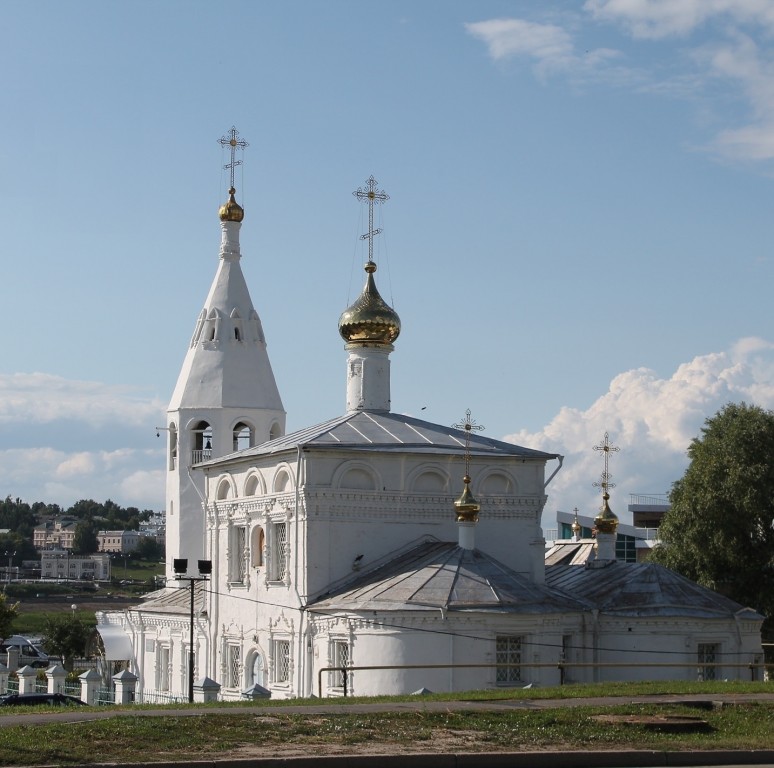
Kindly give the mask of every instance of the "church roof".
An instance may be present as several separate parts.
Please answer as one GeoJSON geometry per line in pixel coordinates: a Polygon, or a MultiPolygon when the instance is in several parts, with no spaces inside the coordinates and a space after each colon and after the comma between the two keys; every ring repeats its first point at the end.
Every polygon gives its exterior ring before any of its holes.
{"type": "Polygon", "coordinates": [[[464,549],[451,542],[427,541],[367,573],[356,576],[336,589],[321,596],[309,606],[309,610],[321,612],[335,610],[395,611],[441,609],[452,611],[490,611],[539,614],[579,610],[584,607],[581,602],[557,590],[537,584],[480,551],[464,549]]]}
{"type": "Polygon", "coordinates": [[[546,565],[546,584],[588,602],[605,614],[634,618],[657,617],[731,618],[764,619],[759,614],[662,566],[652,563],[625,563],[613,560],[587,567],[583,565],[546,565]]]}
{"type": "MultiPolygon", "coordinates": [[[[240,452],[239,457],[270,455],[302,447],[345,449],[367,451],[391,451],[423,453],[465,453],[466,432],[404,415],[387,412],[355,411],[314,426],[306,428],[240,452]]],[[[470,435],[470,455],[476,457],[511,456],[547,460],[557,458],[556,454],[547,453],[479,435],[470,435]]],[[[211,462],[211,464],[234,458],[236,454],[231,454],[211,462]]]]}
{"type": "MultiPolygon", "coordinates": [[[[188,615],[190,611],[190,587],[186,585],[178,587],[169,586],[145,595],[142,604],[133,606],[128,610],[169,614],[181,614],[188,615]]],[[[206,611],[205,592],[205,581],[196,581],[194,585],[194,611],[197,616],[206,611]]]]}

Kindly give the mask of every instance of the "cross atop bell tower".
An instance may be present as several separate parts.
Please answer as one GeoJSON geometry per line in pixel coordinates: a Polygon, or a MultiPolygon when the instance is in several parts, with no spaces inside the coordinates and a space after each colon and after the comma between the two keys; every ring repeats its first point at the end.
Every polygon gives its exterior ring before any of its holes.
{"type": "Polygon", "coordinates": [[[223,166],[224,170],[230,170],[230,187],[234,189],[235,173],[235,168],[242,164],[243,160],[235,160],[236,153],[238,149],[244,149],[249,146],[248,142],[238,138],[240,133],[233,125],[228,132],[217,141],[223,148],[228,147],[230,151],[230,162],[223,166]]]}

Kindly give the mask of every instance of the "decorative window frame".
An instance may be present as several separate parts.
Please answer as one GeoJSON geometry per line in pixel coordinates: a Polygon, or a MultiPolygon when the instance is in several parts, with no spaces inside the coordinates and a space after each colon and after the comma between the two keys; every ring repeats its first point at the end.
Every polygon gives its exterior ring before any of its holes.
{"type": "Polygon", "coordinates": [[[290,688],[292,683],[294,668],[291,637],[286,635],[280,635],[278,636],[273,636],[271,642],[271,655],[269,660],[271,684],[276,687],[285,688],[290,688]]]}
{"type": "Polygon", "coordinates": [[[228,587],[249,587],[249,527],[246,520],[241,519],[237,521],[231,521],[228,527],[228,546],[226,554],[228,566],[228,587]]]}

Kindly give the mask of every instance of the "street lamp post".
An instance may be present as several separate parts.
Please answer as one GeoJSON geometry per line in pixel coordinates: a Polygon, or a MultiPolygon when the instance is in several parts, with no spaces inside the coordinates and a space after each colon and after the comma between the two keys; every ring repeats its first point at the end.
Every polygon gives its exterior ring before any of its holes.
{"type": "Polygon", "coordinates": [[[12,560],[16,553],[16,552],[5,551],[5,556],[8,557],[8,567],[6,576],[6,580],[9,585],[11,582],[12,564],[12,560]]]}
{"type": "Polygon", "coordinates": [[[190,593],[190,626],[188,672],[188,697],[189,703],[193,703],[194,699],[193,693],[194,679],[194,621],[195,599],[195,583],[199,581],[207,581],[212,572],[212,562],[208,560],[198,560],[198,566],[199,576],[187,576],[188,560],[177,558],[172,560],[176,581],[189,581],[190,593]]]}

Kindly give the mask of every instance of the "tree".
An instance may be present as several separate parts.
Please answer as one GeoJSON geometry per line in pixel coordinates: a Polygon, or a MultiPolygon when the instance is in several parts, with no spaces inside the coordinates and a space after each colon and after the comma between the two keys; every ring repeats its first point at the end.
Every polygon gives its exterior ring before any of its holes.
{"type": "Polygon", "coordinates": [[[726,405],[716,414],[706,420],[700,436],[694,439],[688,449],[690,463],[682,478],[674,483],[670,495],[670,509],[665,515],[659,530],[661,544],[651,554],[652,559],[769,617],[764,625],[764,635],[774,634],[774,412],[742,403],[726,405]]]}
{"type": "Polygon", "coordinates": [[[12,604],[8,603],[5,593],[0,593],[0,639],[4,639],[13,635],[13,623],[18,614],[18,603],[12,604]]]}
{"type": "Polygon", "coordinates": [[[72,671],[74,659],[85,655],[92,628],[73,614],[65,613],[49,614],[45,619],[43,635],[43,645],[47,653],[57,655],[63,658],[65,670],[72,671]]]}
{"type": "Polygon", "coordinates": [[[140,539],[136,548],[133,553],[138,559],[156,562],[164,558],[164,547],[157,539],[151,536],[143,536],[140,539]]]}
{"type": "Polygon", "coordinates": [[[99,547],[97,533],[99,528],[93,519],[85,519],[76,524],[73,540],[73,553],[82,555],[91,554],[97,552],[99,547]]]}

